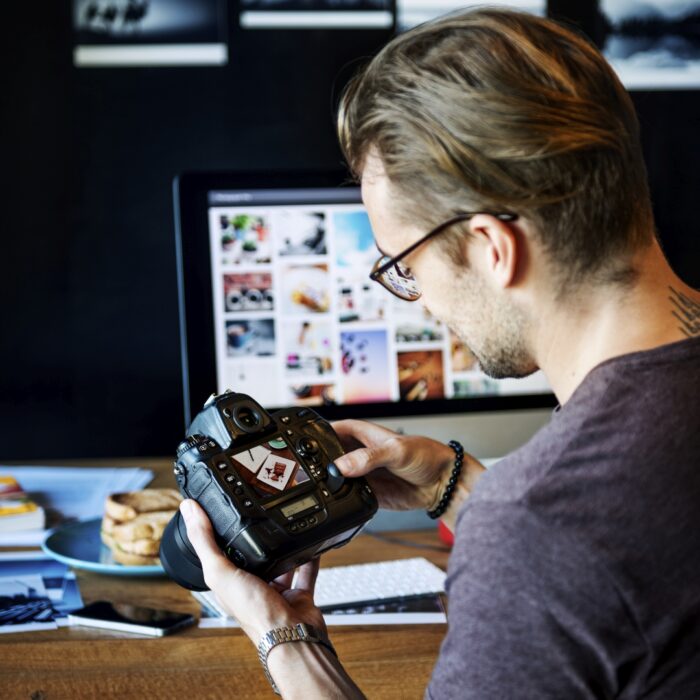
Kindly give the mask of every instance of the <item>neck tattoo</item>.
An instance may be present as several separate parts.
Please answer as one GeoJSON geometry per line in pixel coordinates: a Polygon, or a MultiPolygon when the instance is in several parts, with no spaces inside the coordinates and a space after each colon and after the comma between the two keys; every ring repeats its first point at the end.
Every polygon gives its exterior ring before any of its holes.
{"type": "Polygon", "coordinates": [[[671,313],[680,323],[679,328],[687,337],[692,338],[700,335],[700,303],[692,299],[681,293],[672,287],[668,287],[671,293],[668,297],[673,307],[671,313]]]}

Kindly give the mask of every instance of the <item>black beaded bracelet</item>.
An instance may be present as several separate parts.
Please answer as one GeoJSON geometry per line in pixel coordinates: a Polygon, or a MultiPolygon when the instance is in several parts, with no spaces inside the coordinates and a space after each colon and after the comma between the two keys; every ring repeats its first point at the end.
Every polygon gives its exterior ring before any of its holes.
{"type": "Polygon", "coordinates": [[[446,488],[437,506],[432,510],[427,511],[428,516],[433,519],[439,518],[446,510],[456,488],[463,464],[464,450],[463,446],[457,441],[451,440],[448,444],[455,452],[455,463],[446,488]]]}

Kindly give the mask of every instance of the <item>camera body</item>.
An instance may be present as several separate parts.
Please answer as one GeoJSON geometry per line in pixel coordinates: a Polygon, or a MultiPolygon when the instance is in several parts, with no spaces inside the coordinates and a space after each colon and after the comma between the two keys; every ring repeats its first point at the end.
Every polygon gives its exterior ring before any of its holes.
{"type": "MultiPolygon", "coordinates": [[[[294,407],[269,414],[248,395],[230,392],[210,398],[189,427],[186,439],[178,447],[174,471],[181,495],[198,501],[210,518],[217,542],[226,556],[236,565],[268,581],[332,548],[342,546],[354,537],[378,510],[377,501],[368,483],[362,478],[345,478],[333,463],[344,451],[331,425],[310,408],[294,407]]],[[[206,590],[200,563],[187,537],[185,525],[178,512],[164,532],[160,555],[165,570],[176,582],[191,590],[206,590]]]]}

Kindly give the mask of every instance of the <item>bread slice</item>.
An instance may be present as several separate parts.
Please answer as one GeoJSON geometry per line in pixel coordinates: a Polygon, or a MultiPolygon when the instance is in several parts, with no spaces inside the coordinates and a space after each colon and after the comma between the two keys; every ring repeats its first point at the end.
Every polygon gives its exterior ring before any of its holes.
{"type": "Polygon", "coordinates": [[[105,514],[116,521],[123,522],[132,520],[142,513],[161,511],[175,511],[183,499],[178,490],[168,488],[146,489],[132,492],[110,494],[105,501],[105,514]]]}
{"type": "Polygon", "coordinates": [[[147,556],[125,552],[117,545],[112,550],[112,556],[116,562],[126,565],[144,566],[153,565],[160,565],[160,559],[156,556],[147,556]]]}
{"type": "Polygon", "coordinates": [[[134,542],[140,540],[160,540],[163,534],[164,529],[176,513],[176,510],[168,510],[164,511],[156,511],[149,513],[141,513],[131,520],[121,523],[115,523],[110,529],[104,528],[117,541],[121,543],[134,542]]]}
{"type": "Polygon", "coordinates": [[[101,527],[101,531],[107,533],[111,534],[113,532],[114,528],[117,523],[114,519],[107,515],[104,515],[102,520],[101,527]]]}
{"type": "Polygon", "coordinates": [[[160,539],[139,539],[139,540],[123,542],[115,541],[112,549],[118,549],[125,553],[136,554],[143,556],[158,556],[160,544],[160,539]]]}

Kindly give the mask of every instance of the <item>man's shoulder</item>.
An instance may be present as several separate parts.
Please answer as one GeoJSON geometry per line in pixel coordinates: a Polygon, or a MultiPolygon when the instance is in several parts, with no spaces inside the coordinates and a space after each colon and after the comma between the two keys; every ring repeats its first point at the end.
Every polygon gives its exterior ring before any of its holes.
{"type": "MultiPolygon", "coordinates": [[[[700,461],[700,432],[697,428],[700,409],[700,337],[611,359],[595,368],[584,380],[571,398],[530,441],[494,465],[483,478],[474,493],[475,501],[481,499],[504,502],[537,501],[537,495],[555,488],[562,489],[560,496],[570,495],[569,489],[577,490],[583,481],[590,488],[595,488],[598,475],[614,481],[623,490],[632,470],[640,483],[656,489],[659,477],[668,481],[668,475],[676,475],[681,481],[696,472],[693,466],[700,461]]],[[[605,491],[601,483],[601,497],[605,499],[605,491]]]]}

